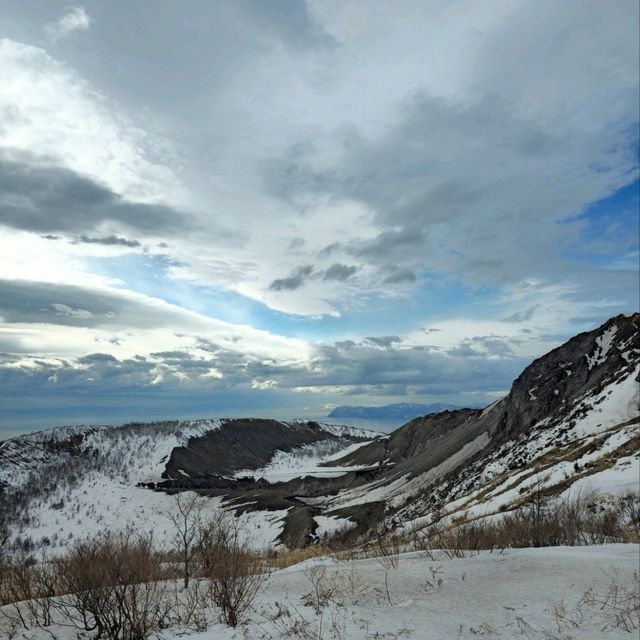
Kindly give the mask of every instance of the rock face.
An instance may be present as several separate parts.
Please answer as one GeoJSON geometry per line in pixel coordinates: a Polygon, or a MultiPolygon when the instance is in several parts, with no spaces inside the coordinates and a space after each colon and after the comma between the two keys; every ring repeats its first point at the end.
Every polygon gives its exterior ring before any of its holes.
{"type": "Polygon", "coordinates": [[[577,399],[591,393],[596,393],[606,385],[633,374],[640,361],[640,313],[630,316],[622,315],[612,318],[595,331],[582,333],[535,361],[515,380],[508,396],[501,402],[495,429],[499,441],[526,432],[535,424],[544,419],[549,419],[549,425],[565,417],[577,399]]]}
{"type": "Polygon", "coordinates": [[[440,413],[416,418],[392,433],[389,440],[374,442],[337,462],[348,464],[370,464],[387,459],[395,465],[394,472],[408,470],[413,474],[422,473],[439,464],[461,447],[484,433],[490,435],[490,449],[520,435],[527,434],[532,427],[544,420],[550,426],[559,423],[570,413],[579,399],[597,393],[605,387],[634,374],[637,382],[640,359],[640,313],[632,316],[622,315],[612,318],[596,330],[577,335],[566,343],[534,361],[514,382],[508,396],[483,410],[465,409],[440,413]]]}
{"type": "Polygon", "coordinates": [[[414,474],[423,472],[447,459],[463,446],[478,436],[477,420],[483,411],[474,409],[460,409],[416,418],[393,432],[388,440],[376,441],[337,461],[336,463],[354,465],[370,465],[382,462],[393,465],[394,474],[404,471],[414,474]]]}
{"type": "Polygon", "coordinates": [[[233,475],[237,471],[244,469],[257,469],[266,465],[271,459],[276,451],[289,451],[297,447],[328,440],[339,441],[343,439],[346,444],[366,439],[362,436],[346,435],[341,437],[322,428],[319,423],[310,421],[292,422],[282,422],[275,420],[247,418],[222,420],[219,428],[189,440],[186,445],[174,448],[162,477],[167,479],[198,478],[233,475]]]}

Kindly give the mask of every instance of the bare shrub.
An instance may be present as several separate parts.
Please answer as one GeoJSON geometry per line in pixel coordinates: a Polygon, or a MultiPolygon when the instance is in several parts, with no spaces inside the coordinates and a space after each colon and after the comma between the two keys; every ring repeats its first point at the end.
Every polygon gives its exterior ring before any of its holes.
{"type": "Polygon", "coordinates": [[[163,582],[159,562],[149,537],[135,535],[130,531],[116,535],[105,534],[87,542],[77,543],[59,563],[60,586],[65,594],[57,600],[59,611],[67,621],[80,630],[96,632],[97,637],[112,640],[143,640],[152,632],[166,625],[169,613],[165,596],[167,585],[163,582]]]}
{"type": "MultiPolygon", "coordinates": [[[[325,615],[328,608],[332,605],[336,607],[343,607],[345,598],[348,593],[354,594],[363,590],[365,586],[362,580],[355,572],[355,568],[352,564],[351,572],[347,574],[342,572],[330,571],[326,565],[316,565],[305,570],[305,576],[312,586],[312,590],[302,596],[303,605],[313,607],[315,614],[319,616],[317,638],[323,638],[323,628],[325,624],[325,615]]],[[[334,638],[343,638],[342,631],[334,615],[335,611],[331,608],[332,614],[330,622],[330,632],[334,638]]],[[[307,632],[309,627],[303,627],[307,632]]]]}
{"type": "Polygon", "coordinates": [[[11,606],[2,610],[2,615],[17,623],[26,630],[33,626],[46,627],[51,626],[53,609],[51,598],[56,594],[57,582],[56,572],[51,564],[43,561],[39,563],[24,555],[18,554],[11,560],[4,560],[2,570],[2,591],[3,603],[8,602],[11,606]]]}
{"type": "Polygon", "coordinates": [[[550,500],[535,496],[513,511],[504,514],[498,519],[480,519],[470,522],[444,525],[441,520],[420,531],[410,532],[409,538],[412,548],[424,550],[435,559],[434,550],[440,550],[449,558],[461,558],[471,551],[529,547],[558,546],[574,546],[620,542],[640,542],[640,497],[637,493],[606,499],[591,493],[577,493],[570,497],[550,500]]]}
{"type": "Polygon", "coordinates": [[[306,570],[304,574],[311,585],[312,589],[310,592],[302,596],[303,602],[307,606],[312,606],[317,615],[321,615],[324,609],[332,602],[336,603],[342,594],[343,586],[334,572],[328,572],[326,565],[316,565],[306,570]]]}
{"type": "Polygon", "coordinates": [[[208,584],[206,581],[195,578],[189,581],[188,588],[181,587],[174,582],[174,591],[170,594],[174,604],[171,621],[198,632],[202,632],[206,631],[208,627],[207,612],[207,603],[208,599],[207,594],[208,584]]]}
{"type": "Polygon", "coordinates": [[[241,619],[252,604],[266,578],[265,569],[261,560],[250,548],[236,522],[221,515],[208,524],[203,531],[199,548],[203,576],[209,583],[208,595],[214,604],[220,608],[222,620],[231,627],[236,627],[241,619]]]}
{"type": "Polygon", "coordinates": [[[271,560],[270,565],[280,569],[286,568],[312,558],[331,555],[332,551],[327,546],[320,544],[315,544],[304,547],[288,549],[278,552],[276,556],[271,560]]]}
{"type": "Polygon", "coordinates": [[[591,589],[585,593],[578,606],[585,604],[591,607],[597,607],[606,617],[614,622],[615,626],[629,633],[636,631],[640,628],[640,592],[638,588],[639,580],[639,574],[635,571],[633,585],[628,587],[620,586],[614,579],[610,583],[606,591],[602,593],[598,593],[591,589]]]}
{"type": "Polygon", "coordinates": [[[377,559],[385,569],[394,569],[398,568],[400,559],[400,553],[402,549],[402,542],[400,537],[382,529],[378,529],[375,534],[373,544],[376,554],[377,559]]]}

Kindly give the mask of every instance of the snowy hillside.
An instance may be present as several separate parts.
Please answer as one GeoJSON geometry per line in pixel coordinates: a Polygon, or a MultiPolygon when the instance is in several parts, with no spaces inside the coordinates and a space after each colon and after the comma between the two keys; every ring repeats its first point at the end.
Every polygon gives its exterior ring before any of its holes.
{"type": "Polygon", "coordinates": [[[268,465],[259,469],[249,470],[240,470],[233,476],[237,478],[246,478],[263,479],[270,483],[279,482],[285,482],[292,479],[308,476],[323,477],[336,477],[357,469],[365,468],[362,466],[336,466],[331,464],[336,460],[345,456],[370,443],[370,439],[345,447],[341,442],[325,441],[315,444],[305,445],[289,451],[276,451],[268,465]]]}
{"type": "Polygon", "coordinates": [[[640,336],[637,315],[629,318],[623,316],[611,320],[598,330],[577,337],[532,364],[515,382],[509,395],[482,411],[449,412],[414,420],[392,434],[388,442],[371,444],[338,462],[354,464],[370,462],[372,458],[387,458],[388,470],[369,482],[315,502],[327,513],[346,516],[362,509],[363,505],[384,503],[387,527],[421,528],[440,518],[459,523],[486,516],[497,516],[526,503],[533,493],[541,491],[550,496],[573,495],[579,491],[613,495],[640,491],[640,436],[638,429],[640,422],[640,336]]]}
{"type": "MultiPolygon", "coordinates": [[[[638,628],[637,593],[637,568],[638,545],[620,545],[509,550],[502,553],[483,552],[449,560],[443,555],[431,559],[420,553],[401,554],[396,568],[388,568],[373,558],[353,561],[316,558],[271,573],[241,627],[233,629],[217,622],[218,611],[209,608],[198,632],[192,627],[176,625],[160,632],[163,639],[204,640],[241,640],[247,638],[259,640],[446,640],[450,639],[469,640],[481,637],[501,639],[525,638],[531,640],[623,640],[634,637],[638,628]]],[[[59,640],[75,640],[77,630],[55,624],[45,629],[16,630],[15,640],[50,640],[52,634],[59,640]]],[[[9,637],[9,623],[0,616],[0,636],[9,637]]]]}
{"type": "MultiPolygon", "coordinates": [[[[118,530],[133,527],[136,531],[153,532],[159,546],[164,544],[170,530],[168,514],[175,507],[173,498],[166,493],[153,491],[144,486],[161,482],[174,449],[187,446],[190,440],[209,436],[224,427],[234,429],[233,421],[212,419],[191,421],[126,425],[121,427],[64,427],[21,436],[2,443],[0,451],[0,489],[4,484],[6,496],[1,505],[9,525],[9,543],[25,548],[40,547],[57,553],[78,538],[96,533],[108,526],[118,530]]],[[[379,436],[379,433],[330,424],[318,426],[319,437],[326,438],[315,443],[296,446],[287,451],[271,451],[266,469],[287,469],[287,478],[303,474],[309,469],[299,467],[298,461],[303,460],[320,474],[340,475],[340,470],[319,470],[318,465],[345,454],[379,436]]],[[[246,511],[236,515],[251,533],[252,542],[256,549],[276,545],[288,507],[260,511],[246,511]]],[[[223,494],[204,499],[205,510],[214,513],[222,504],[223,494]]],[[[266,471],[239,471],[238,475],[271,475],[266,471]]],[[[298,427],[305,423],[280,423],[283,429],[298,427]]]]}

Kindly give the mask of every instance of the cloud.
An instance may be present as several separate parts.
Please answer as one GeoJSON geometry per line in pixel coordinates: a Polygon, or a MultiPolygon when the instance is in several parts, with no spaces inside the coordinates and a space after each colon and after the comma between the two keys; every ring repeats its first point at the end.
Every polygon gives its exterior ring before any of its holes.
{"type": "Polygon", "coordinates": [[[350,278],[357,270],[357,267],[353,265],[349,266],[338,263],[333,263],[324,273],[323,280],[335,280],[343,282],[350,278]]]}
{"type": "Polygon", "coordinates": [[[415,274],[412,270],[407,268],[395,270],[390,274],[383,279],[383,284],[409,284],[414,283],[417,279],[415,274]]]}
{"type": "MultiPolygon", "coordinates": [[[[401,120],[382,137],[372,141],[353,134],[343,159],[332,169],[314,172],[310,166],[303,170],[311,178],[288,182],[287,198],[305,197],[309,189],[318,196],[357,200],[375,212],[380,227],[392,227],[371,240],[351,243],[351,252],[380,267],[392,261],[408,275],[420,265],[442,273],[452,273],[470,283],[502,284],[535,274],[547,276],[568,268],[556,245],[571,232],[571,224],[559,225],[559,221],[633,180],[637,173],[631,130],[620,130],[612,152],[609,127],[582,129],[548,127],[546,132],[499,96],[485,97],[464,106],[420,93],[407,103],[401,120]],[[527,221],[536,219],[536,234],[527,232],[527,221]]],[[[625,116],[631,123],[634,109],[629,105],[625,116]]],[[[386,284],[398,282],[395,276],[389,275],[386,284]]],[[[300,175],[300,167],[286,173],[300,175]]]]}
{"type": "Polygon", "coordinates": [[[86,244],[100,244],[108,246],[123,246],[133,248],[141,246],[140,242],[119,237],[112,234],[105,237],[90,237],[82,234],[77,241],[86,244]]]}
{"type": "Polygon", "coordinates": [[[291,275],[285,278],[274,280],[269,286],[270,289],[274,291],[292,291],[300,288],[308,277],[315,271],[311,265],[307,265],[296,268],[291,275]]]}
{"type": "Polygon", "coordinates": [[[499,336],[476,336],[476,337],[465,339],[457,346],[447,351],[448,355],[453,356],[467,358],[510,358],[515,355],[511,346],[518,341],[516,339],[499,336]]]}
{"type": "Polygon", "coordinates": [[[77,5],[68,8],[63,16],[57,21],[45,25],[45,34],[54,42],[65,37],[76,31],[85,31],[89,29],[92,21],[85,8],[81,5],[77,5]]]}
{"type": "Polygon", "coordinates": [[[377,337],[365,337],[364,341],[372,344],[376,346],[384,348],[389,347],[395,343],[403,342],[403,338],[396,336],[379,336],[377,337]]]}
{"type": "Polygon", "coordinates": [[[533,306],[523,311],[514,313],[507,317],[502,319],[503,322],[512,323],[520,323],[528,321],[532,318],[538,306],[533,306]]]}
{"type": "Polygon", "coordinates": [[[0,148],[11,152],[11,157],[4,156],[4,160],[26,156],[47,160],[47,166],[63,168],[94,181],[128,201],[150,204],[183,205],[189,198],[171,166],[179,164],[170,141],[137,127],[121,107],[108,99],[70,67],[57,61],[43,49],[6,38],[0,38],[0,84],[7,89],[0,94],[0,148]]]}
{"type": "MultiPolygon", "coordinates": [[[[300,140],[275,160],[269,177],[273,195],[305,211],[324,201],[356,202],[372,213],[378,232],[374,237],[348,243],[350,253],[378,271],[393,263],[407,275],[406,282],[417,281],[408,274],[427,270],[472,286],[500,287],[533,276],[554,280],[559,276],[583,281],[583,266],[567,258],[569,247],[580,242],[585,228],[574,216],[590,204],[637,180],[636,126],[637,118],[637,30],[630,29],[637,19],[637,8],[620,6],[615,16],[593,3],[581,16],[580,28],[575,28],[575,14],[558,15],[551,3],[537,3],[496,19],[491,35],[483,38],[472,64],[462,55],[457,62],[470,64],[468,80],[444,94],[438,81],[417,88],[396,106],[395,114],[374,130],[354,124],[335,132],[333,143],[300,140]],[[598,65],[584,65],[585,59],[599,59],[598,65]],[[570,40],[561,35],[569,30],[575,35],[570,40]],[[517,63],[504,53],[513,50],[517,63]],[[535,234],[529,231],[535,220],[535,234]]],[[[395,284],[399,275],[382,276],[382,284],[395,284]]]]}
{"type": "MultiPolygon", "coordinates": [[[[54,166],[27,154],[4,153],[0,151],[0,223],[14,228],[43,233],[62,232],[74,233],[95,230],[104,222],[115,222],[154,235],[173,230],[187,231],[194,221],[184,213],[165,205],[130,202],[92,179],[78,174],[70,169],[54,166]]],[[[122,245],[128,242],[113,235],[101,239],[90,237],[82,234],[81,242],[122,245]]]]}
{"type": "Polygon", "coordinates": [[[82,286],[20,280],[0,280],[0,335],[5,334],[12,347],[7,346],[7,352],[24,353],[45,353],[76,358],[94,349],[96,342],[102,344],[104,351],[115,357],[145,356],[164,350],[188,350],[212,354],[226,350],[238,357],[269,359],[273,361],[302,362],[308,358],[308,346],[303,341],[284,337],[245,325],[234,324],[196,313],[153,297],[106,286],[82,286]],[[120,339],[116,342],[112,341],[114,334],[120,339]],[[37,328],[47,327],[44,332],[37,328]]]}
{"type": "Polygon", "coordinates": [[[306,1],[293,3],[288,0],[272,0],[265,2],[258,0],[238,0],[231,5],[242,13],[244,18],[253,22],[268,32],[275,34],[286,44],[295,49],[324,48],[333,47],[337,43],[322,27],[309,10],[309,5],[306,1]]]}
{"type": "Polygon", "coordinates": [[[447,354],[390,345],[382,350],[376,345],[359,344],[345,350],[334,345],[317,345],[309,362],[292,362],[257,359],[248,354],[224,348],[208,354],[187,350],[161,351],[133,357],[116,357],[109,353],[95,352],[73,359],[68,358],[38,359],[4,355],[0,367],[0,378],[5,390],[35,397],[64,397],[81,390],[83,395],[109,397],[127,392],[130,399],[148,406],[154,401],[158,388],[168,392],[179,389],[183,398],[199,398],[200,394],[231,392],[250,398],[254,390],[278,392],[280,400],[287,398],[281,394],[319,393],[331,398],[344,395],[394,396],[411,395],[418,387],[423,394],[444,395],[483,393],[500,386],[508,387],[515,373],[522,367],[523,360],[507,355],[501,358],[466,357],[453,351],[447,354]]]}
{"type": "Polygon", "coordinates": [[[75,309],[64,304],[58,303],[52,303],[51,306],[55,311],[57,315],[61,315],[68,316],[82,320],[87,320],[93,317],[93,314],[89,311],[85,309],[75,309]]]}

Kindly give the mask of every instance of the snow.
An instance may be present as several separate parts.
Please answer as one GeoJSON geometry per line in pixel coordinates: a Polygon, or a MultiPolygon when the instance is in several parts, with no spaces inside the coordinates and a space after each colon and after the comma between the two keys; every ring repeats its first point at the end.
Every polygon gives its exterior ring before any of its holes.
{"type": "Polygon", "coordinates": [[[635,455],[620,458],[613,467],[577,480],[563,495],[574,495],[578,492],[590,493],[595,492],[602,494],[625,494],[638,491],[640,480],[640,453],[635,455]]]}
{"type": "MultiPolygon", "coordinates": [[[[166,546],[173,531],[167,514],[175,505],[169,495],[136,485],[159,482],[174,447],[185,446],[190,438],[198,437],[219,428],[225,420],[209,419],[180,422],[141,424],[118,427],[69,427],[40,432],[7,441],[1,450],[0,479],[15,489],[32,478],[39,482],[47,472],[60,481],[32,499],[25,523],[10,525],[11,541],[30,539],[39,545],[44,539],[48,553],[59,554],[71,541],[102,531],[107,523],[117,529],[133,528],[138,531],[152,533],[158,547],[166,546]],[[75,456],[51,444],[82,434],[82,449],[96,454],[75,456]]],[[[242,476],[264,477],[270,482],[283,481],[303,475],[326,477],[342,475],[360,467],[321,467],[322,462],[330,462],[369,443],[371,439],[355,442],[343,436],[377,438],[380,434],[329,424],[330,433],[342,437],[297,448],[287,453],[279,451],[264,469],[236,474],[242,476]]],[[[252,532],[252,545],[257,548],[278,546],[276,540],[282,531],[288,509],[271,511],[244,512],[238,519],[252,532]]],[[[222,498],[206,498],[204,512],[213,512],[221,507],[222,498]]],[[[185,476],[184,470],[177,470],[177,476],[185,476]]]]}
{"type": "Polygon", "coordinates": [[[238,471],[234,476],[235,478],[250,477],[256,479],[263,479],[270,483],[285,482],[294,478],[312,476],[324,478],[337,477],[358,469],[366,468],[366,465],[342,466],[320,466],[323,463],[338,459],[370,443],[370,440],[351,444],[345,447],[344,442],[326,441],[305,445],[295,448],[290,451],[277,451],[267,465],[259,469],[238,471]]]}
{"type": "MultiPolygon", "coordinates": [[[[634,572],[638,567],[639,549],[637,545],[615,544],[589,547],[565,547],[509,550],[502,553],[481,552],[450,560],[443,557],[430,560],[420,552],[401,554],[397,568],[386,568],[374,558],[341,562],[328,558],[316,558],[272,573],[256,599],[244,625],[234,630],[216,622],[217,611],[209,610],[209,629],[199,633],[175,627],[163,630],[160,636],[165,640],[244,640],[298,640],[303,637],[324,640],[363,640],[377,638],[381,640],[470,640],[482,637],[509,640],[513,638],[579,640],[619,640],[637,637],[620,626],[613,603],[602,604],[602,599],[616,590],[620,602],[628,592],[638,592],[634,572]],[[314,576],[333,588],[333,597],[316,611],[312,605],[314,576]],[[592,601],[590,593],[600,601],[592,601]]],[[[55,625],[47,629],[16,630],[16,640],[50,640],[52,633],[60,640],[75,640],[75,630],[55,625]]],[[[631,613],[630,620],[637,626],[637,614],[631,613]]],[[[7,624],[0,615],[0,625],[7,624]]]]}
{"type": "MultiPolygon", "coordinates": [[[[175,533],[168,514],[176,510],[175,499],[168,494],[130,485],[97,472],[90,472],[71,490],[65,487],[47,496],[45,500],[33,503],[29,511],[30,525],[22,530],[11,529],[13,539],[26,536],[37,542],[47,537],[52,544],[47,550],[54,555],[63,552],[66,545],[102,532],[106,526],[115,531],[123,531],[129,528],[141,533],[152,534],[157,548],[166,548],[175,533]]],[[[251,535],[251,546],[260,549],[273,546],[283,527],[283,520],[289,510],[247,512],[237,517],[239,522],[251,535]]],[[[201,498],[203,519],[211,518],[222,507],[222,499],[218,497],[201,498]]]]}
{"type": "Polygon", "coordinates": [[[606,357],[610,349],[617,331],[617,325],[613,325],[596,338],[596,347],[592,355],[585,355],[588,365],[589,370],[604,363],[606,361],[606,357]]]}
{"type": "Polygon", "coordinates": [[[315,516],[314,519],[318,525],[315,534],[318,539],[321,539],[325,536],[330,537],[334,535],[345,531],[355,527],[356,523],[347,518],[342,518],[335,516],[315,516]]]}
{"type": "Polygon", "coordinates": [[[167,460],[174,447],[185,445],[190,438],[197,437],[219,428],[222,420],[206,419],[178,423],[158,424],[153,423],[118,427],[94,426],[83,426],[61,427],[20,436],[5,442],[0,460],[0,480],[15,488],[24,485],[32,475],[40,474],[48,467],[71,461],[69,454],[52,446],[77,435],[84,435],[83,448],[91,447],[97,451],[101,460],[108,462],[122,477],[126,477],[131,483],[159,481],[167,460]]]}
{"type": "Polygon", "coordinates": [[[560,368],[562,368],[568,377],[572,375],[572,371],[568,367],[573,363],[569,362],[564,362],[559,364],[560,368]]]}
{"type": "MultiPolygon", "coordinates": [[[[53,437],[63,441],[69,434],[69,429],[56,430],[25,436],[31,445],[14,466],[7,464],[1,467],[13,487],[18,486],[33,474],[42,473],[47,466],[66,465],[79,479],[64,481],[69,474],[60,475],[61,481],[53,490],[35,498],[30,505],[27,525],[10,526],[11,541],[28,538],[37,543],[48,538],[47,552],[57,554],[73,541],[102,531],[108,522],[110,528],[121,530],[129,528],[145,533],[152,533],[157,547],[165,547],[174,533],[167,513],[175,508],[174,499],[168,495],[135,485],[159,481],[171,452],[175,447],[185,445],[190,438],[197,437],[220,427],[222,420],[198,420],[174,424],[160,425],[154,424],[115,428],[84,428],[85,439],[82,446],[94,448],[98,454],[79,468],[71,466],[76,461],[66,453],[55,454],[39,445],[53,437]]],[[[251,544],[257,548],[277,546],[276,539],[282,531],[284,518],[289,510],[247,512],[238,517],[251,533],[251,544]]],[[[222,498],[205,498],[202,503],[205,517],[221,508],[222,498]]]]}
{"type": "Polygon", "coordinates": [[[640,372],[640,365],[638,365],[633,372],[621,380],[606,387],[598,394],[579,403],[576,408],[570,415],[566,422],[576,419],[575,433],[579,435],[586,435],[603,431],[610,427],[627,421],[637,416],[640,409],[640,389],[636,379],[640,372]],[[584,417],[576,418],[585,407],[588,411],[584,417]]]}

